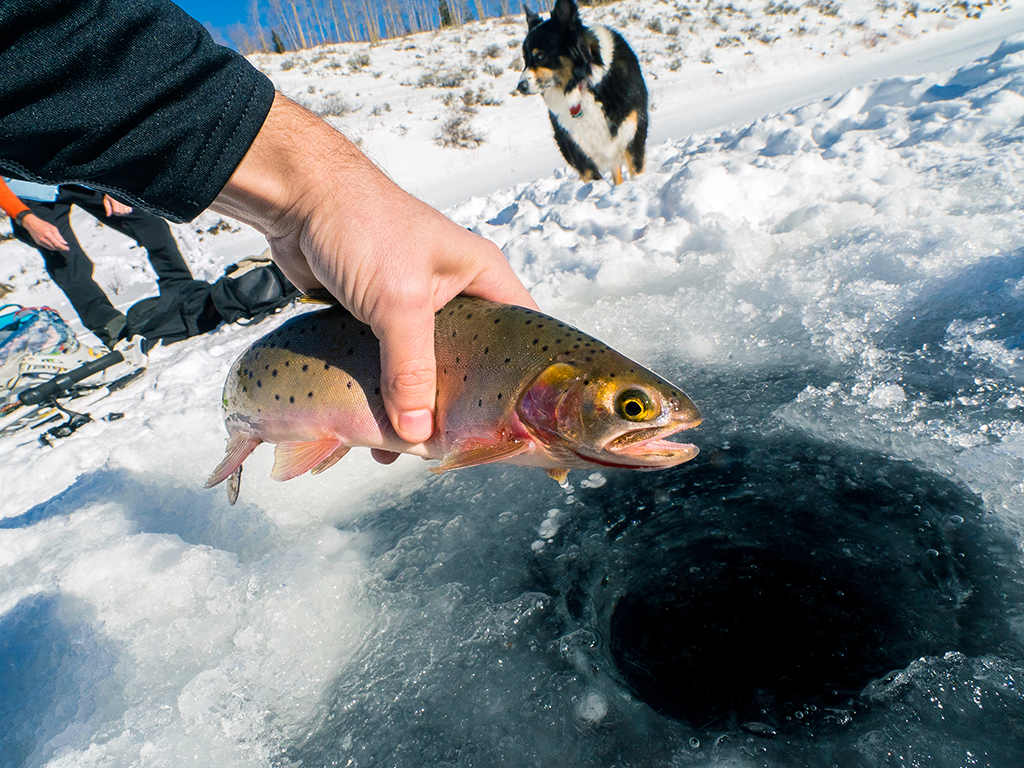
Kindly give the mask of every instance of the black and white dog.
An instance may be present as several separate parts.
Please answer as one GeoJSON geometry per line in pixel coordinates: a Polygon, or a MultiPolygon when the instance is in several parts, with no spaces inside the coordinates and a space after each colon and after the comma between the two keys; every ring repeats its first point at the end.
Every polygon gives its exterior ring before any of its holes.
{"type": "Polygon", "coordinates": [[[526,7],[528,32],[523,44],[524,70],[517,89],[524,94],[541,94],[546,102],[556,141],[565,160],[587,181],[602,177],[602,173],[610,172],[614,185],[622,182],[622,165],[627,165],[631,178],[643,172],[648,123],[648,95],[637,57],[620,34],[604,26],[586,27],[582,23],[574,0],[557,0],[547,21],[526,7]]]}

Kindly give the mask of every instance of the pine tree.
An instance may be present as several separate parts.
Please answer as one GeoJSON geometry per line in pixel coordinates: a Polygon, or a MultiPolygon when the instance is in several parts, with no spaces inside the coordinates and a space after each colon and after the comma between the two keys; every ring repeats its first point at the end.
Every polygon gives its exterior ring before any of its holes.
{"type": "Polygon", "coordinates": [[[281,54],[285,52],[285,46],[275,30],[271,30],[272,38],[272,43],[273,49],[275,53],[281,54]]]}
{"type": "Polygon", "coordinates": [[[447,0],[440,0],[439,5],[439,10],[440,24],[441,28],[445,28],[454,26],[454,21],[447,0]]]}

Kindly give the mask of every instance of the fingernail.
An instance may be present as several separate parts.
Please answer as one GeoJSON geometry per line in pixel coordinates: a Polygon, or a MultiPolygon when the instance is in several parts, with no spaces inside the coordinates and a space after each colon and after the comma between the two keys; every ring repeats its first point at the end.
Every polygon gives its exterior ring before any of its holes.
{"type": "Polygon", "coordinates": [[[427,409],[400,413],[398,421],[399,430],[405,435],[407,440],[414,443],[425,441],[429,438],[433,430],[433,420],[431,411],[427,409]]]}

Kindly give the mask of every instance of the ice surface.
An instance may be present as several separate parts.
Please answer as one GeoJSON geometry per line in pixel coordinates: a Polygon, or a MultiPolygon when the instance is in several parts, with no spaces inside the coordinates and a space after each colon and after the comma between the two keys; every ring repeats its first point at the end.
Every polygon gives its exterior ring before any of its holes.
{"type": "MultiPolygon", "coordinates": [[[[270,482],[271,451],[259,450],[248,461],[239,505],[201,485],[224,451],[219,392],[233,357],[278,319],[155,350],[147,376],[93,408],[125,412],[120,422],[95,422],[46,450],[29,434],[0,441],[0,659],[0,766],[543,765],[865,764],[1012,765],[1023,755],[1021,546],[1024,541],[1024,231],[1021,145],[1024,93],[1024,13],[987,8],[979,21],[922,10],[916,18],[872,2],[845,2],[836,17],[809,6],[771,16],[752,2],[714,9],[626,1],[583,13],[623,27],[646,65],[655,105],[647,174],[618,188],[579,182],[559,161],[540,102],[512,96],[521,18],[383,43],[357,72],[345,62],[360,46],[257,58],[283,90],[318,98],[342,91],[356,109],[336,119],[404,185],[450,207],[450,216],[499,243],[541,306],[682,384],[702,409],[698,460],[667,473],[573,473],[571,492],[524,468],[478,468],[434,479],[414,457],[383,468],[358,451],[321,476],[270,482]],[[759,569],[790,626],[857,627],[856,639],[886,641],[835,680],[851,690],[822,691],[812,676],[782,690],[801,645],[774,631],[748,567],[759,569]],[[505,102],[478,113],[489,142],[479,150],[443,150],[433,145],[442,89],[416,85],[430,65],[463,62],[505,102]],[[629,662],[649,664],[639,641],[665,644],[666,680],[689,658],[723,694],[698,715],[624,671],[629,662]],[[625,615],[668,617],[680,631],[714,632],[717,618],[746,629],[745,642],[708,640],[687,651],[625,615]],[[771,684],[755,712],[737,670],[771,684]],[[735,612],[706,602],[716,589],[731,590],[735,612]],[[823,573],[843,585],[845,601],[819,583],[823,573]],[[485,80],[479,62],[493,59],[504,71],[485,80]]],[[[198,277],[214,278],[226,263],[264,250],[256,233],[208,214],[174,230],[198,277]]],[[[122,239],[76,216],[75,224],[105,286],[125,304],[153,289],[142,258],[122,239]]],[[[17,287],[8,300],[65,307],[31,250],[5,241],[0,281],[17,287]]]]}

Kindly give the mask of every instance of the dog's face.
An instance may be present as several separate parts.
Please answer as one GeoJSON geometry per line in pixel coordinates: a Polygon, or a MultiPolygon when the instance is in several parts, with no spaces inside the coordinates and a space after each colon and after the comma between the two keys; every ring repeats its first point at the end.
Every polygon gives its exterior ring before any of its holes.
{"type": "Polygon", "coordinates": [[[528,31],[523,44],[523,54],[525,65],[518,87],[519,92],[526,94],[538,94],[550,88],[568,88],[578,69],[587,62],[582,61],[582,35],[583,29],[578,13],[578,9],[573,0],[557,0],[549,19],[545,21],[537,14],[527,7],[526,12],[528,31]]]}

